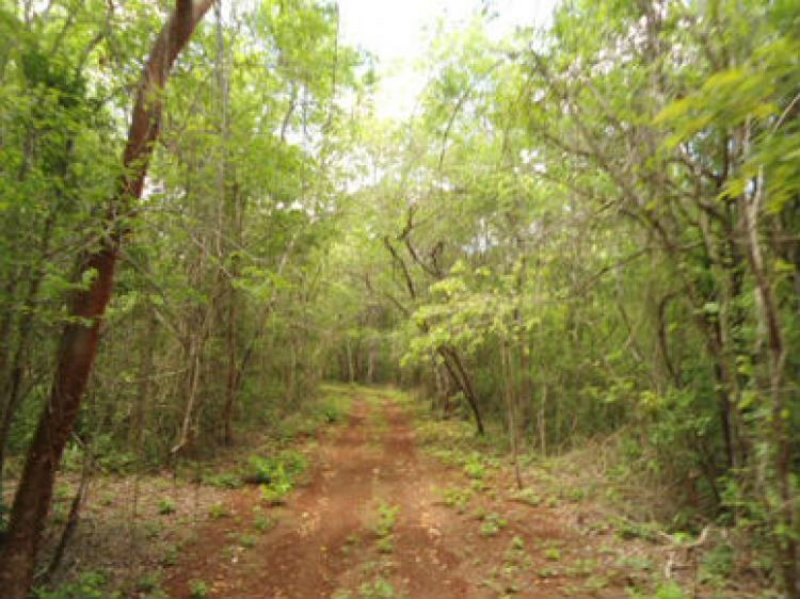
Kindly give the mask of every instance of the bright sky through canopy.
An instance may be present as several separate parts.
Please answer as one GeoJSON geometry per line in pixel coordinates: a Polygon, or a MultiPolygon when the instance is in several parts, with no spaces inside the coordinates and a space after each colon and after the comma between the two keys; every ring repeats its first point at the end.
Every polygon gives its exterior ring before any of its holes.
{"type": "MultiPolygon", "coordinates": [[[[376,107],[380,116],[401,118],[411,113],[417,96],[425,84],[425,75],[415,71],[415,64],[425,55],[429,41],[429,33],[435,26],[438,18],[442,17],[454,28],[467,24],[471,18],[486,3],[479,0],[339,0],[342,42],[372,52],[380,61],[381,88],[376,101],[376,107]]],[[[488,30],[493,37],[498,38],[512,33],[515,27],[533,25],[542,26],[548,23],[556,0],[497,0],[490,7],[499,14],[488,30]]]]}

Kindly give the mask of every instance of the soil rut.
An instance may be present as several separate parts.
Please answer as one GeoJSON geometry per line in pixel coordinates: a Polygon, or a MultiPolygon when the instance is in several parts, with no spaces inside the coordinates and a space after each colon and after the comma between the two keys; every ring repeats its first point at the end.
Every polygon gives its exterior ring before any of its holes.
{"type": "MultiPolygon", "coordinates": [[[[515,504],[489,493],[473,499],[472,512],[502,512],[508,520],[507,530],[487,538],[480,530],[480,521],[443,505],[442,488],[465,486],[464,475],[418,451],[409,418],[396,402],[371,396],[357,399],[345,429],[321,437],[310,483],[293,494],[285,507],[267,508],[261,504],[259,489],[244,489],[232,493],[229,518],[208,521],[198,532],[196,542],[186,548],[165,587],[172,597],[191,597],[191,580],[203,580],[211,597],[278,599],[369,599],[391,597],[410,599],[482,599],[509,596],[537,599],[578,596],[569,588],[591,573],[561,575],[543,555],[542,544],[558,542],[565,556],[583,563],[597,554],[551,510],[515,504]],[[279,524],[248,549],[236,541],[246,534],[254,535],[253,515],[268,510],[279,517],[279,524]],[[376,532],[379,508],[397,512],[391,534],[376,532]],[[524,543],[525,551],[517,550],[517,561],[525,566],[514,566],[510,547],[524,543]]],[[[609,580],[602,587],[579,596],[609,597],[625,596],[620,587],[609,580]]],[[[593,562],[597,568],[604,568],[600,557],[593,562]]]]}
{"type": "Polygon", "coordinates": [[[407,418],[400,408],[388,402],[372,403],[358,399],[345,430],[330,439],[323,439],[311,482],[292,497],[287,506],[276,509],[281,522],[250,550],[224,550],[235,542],[237,528],[245,529],[261,502],[257,489],[239,490],[230,505],[230,518],[210,522],[199,531],[197,542],[185,550],[167,587],[174,597],[191,597],[190,581],[203,580],[210,587],[210,595],[278,599],[327,599],[338,592],[345,597],[348,589],[357,595],[359,587],[383,576],[399,591],[419,599],[465,595],[467,585],[457,572],[458,558],[444,547],[439,520],[450,515],[448,511],[436,506],[435,484],[442,479],[437,465],[420,461],[407,418]],[[380,554],[375,547],[377,536],[373,531],[377,510],[381,503],[398,509],[392,555],[380,554]]]}

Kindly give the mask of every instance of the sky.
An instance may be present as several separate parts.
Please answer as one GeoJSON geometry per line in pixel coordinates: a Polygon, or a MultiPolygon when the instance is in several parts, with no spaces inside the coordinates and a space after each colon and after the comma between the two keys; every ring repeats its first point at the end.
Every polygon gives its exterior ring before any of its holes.
{"type": "MultiPolygon", "coordinates": [[[[376,99],[376,108],[380,116],[388,118],[402,118],[411,114],[417,97],[425,84],[425,76],[413,67],[423,58],[428,45],[428,34],[434,27],[439,17],[445,17],[448,24],[467,23],[484,2],[480,0],[339,0],[341,38],[343,43],[370,51],[379,59],[379,73],[381,77],[381,88],[376,99]]],[[[536,25],[541,26],[547,25],[556,0],[495,0],[492,7],[499,15],[488,30],[492,37],[499,38],[512,32],[516,26],[536,25]]]]}

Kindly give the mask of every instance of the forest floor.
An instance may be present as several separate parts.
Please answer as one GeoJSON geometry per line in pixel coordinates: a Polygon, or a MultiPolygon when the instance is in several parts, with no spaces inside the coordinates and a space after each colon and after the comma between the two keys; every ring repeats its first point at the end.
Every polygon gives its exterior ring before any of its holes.
{"type": "MultiPolygon", "coordinates": [[[[239,446],[211,464],[186,465],[182,474],[98,476],[81,517],[81,523],[59,573],[39,594],[43,598],[96,597],[310,599],[521,599],[657,597],[661,599],[762,596],[756,584],[709,577],[708,560],[649,528],[616,517],[591,489],[592,479],[583,465],[570,472],[555,461],[523,460],[523,489],[518,488],[509,456],[494,440],[478,440],[464,421],[432,419],[427,406],[394,389],[326,386],[318,404],[278,422],[275,431],[240,439],[239,446]],[[268,487],[241,484],[255,456],[285,456],[308,467],[293,480],[293,489],[276,497],[268,487]],[[276,431],[290,431],[283,440],[275,440],[276,431]]],[[[63,476],[57,491],[50,539],[55,538],[76,482],[75,473],[63,476]]],[[[599,450],[593,460],[603,461],[599,450]]]]}
{"type": "Polygon", "coordinates": [[[391,391],[385,394],[363,391],[357,394],[347,424],[320,435],[310,479],[282,506],[270,508],[277,524],[267,533],[252,537],[253,523],[265,510],[257,488],[233,491],[228,499],[229,517],[211,520],[198,531],[196,542],[186,547],[163,585],[169,596],[179,598],[196,596],[278,599],[411,599],[484,598],[627,597],[626,589],[640,585],[647,588],[655,570],[661,567],[641,540],[624,540],[610,530],[587,525],[588,514],[552,497],[541,496],[528,489],[518,492],[508,467],[473,456],[453,463],[445,439],[430,441],[421,449],[413,417],[391,391]]]}

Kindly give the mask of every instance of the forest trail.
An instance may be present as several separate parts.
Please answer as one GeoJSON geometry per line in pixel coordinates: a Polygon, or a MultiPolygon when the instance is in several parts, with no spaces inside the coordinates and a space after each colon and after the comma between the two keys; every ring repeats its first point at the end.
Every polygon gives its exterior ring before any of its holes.
{"type": "MultiPolygon", "coordinates": [[[[592,573],[578,568],[557,568],[552,556],[589,564],[587,543],[561,522],[552,509],[511,502],[493,492],[480,493],[470,505],[473,510],[468,514],[443,501],[443,491],[466,483],[463,472],[447,467],[418,449],[411,417],[390,396],[357,396],[347,423],[341,428],[321,434],[310,482],[290,496],[285,506],[271,508],[279,519],[277,526],[246,547],[235,544],[252,529],[252,519],[264,509],[258,488],[240,489],[230,496],[228,518],[211,520],[199,529],[194,543],[186,547],[165,586],[171,597],[192,597],[192,581],[203,580],[209,597],[249,597],[267,599],[405,599],[488,598],[510,596],[540,599],[571,596],[592,573]]],[[[618,596],[622,589],[606,577],[602,589],[595,588],[588,597],[618,596]]]]}

